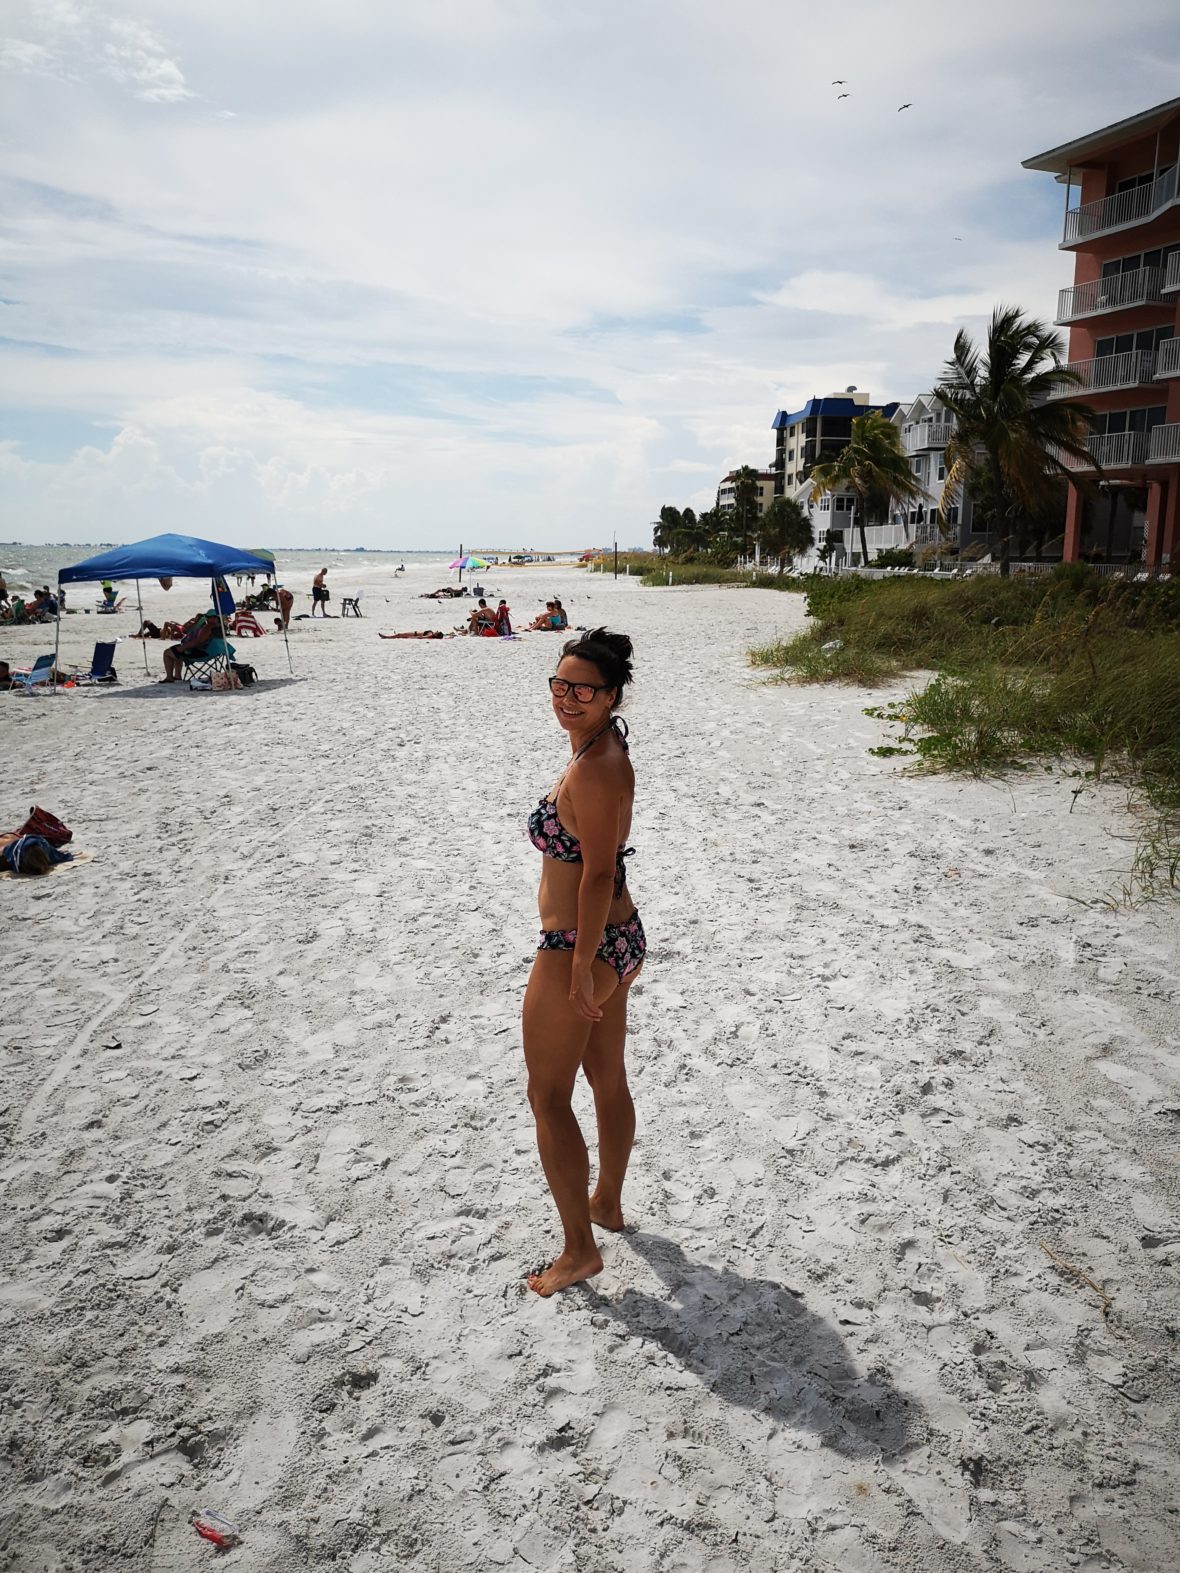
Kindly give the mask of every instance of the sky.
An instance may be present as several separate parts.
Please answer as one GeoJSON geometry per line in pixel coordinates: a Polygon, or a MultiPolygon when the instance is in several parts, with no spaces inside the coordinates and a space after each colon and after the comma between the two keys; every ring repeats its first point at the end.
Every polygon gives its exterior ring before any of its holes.
{"type": "Polygon", "coordinates": [[[960,325],[977,334],[1001,300],[1050,319],[1073,259],[1059,250],[1063,189],[1020,160],[1177,95],[1180,11],[1174,0],[846,0],[839,6],[790,0],[206,0],[0,0],[0,535],[29,542],[131,540],[170,529],[234,543],[444,550],[456,545],[563,547],[645,542],[662,503],[707,507],[728,468],[771,461],[774,412],[855,383],[878,400],[914,398],[933,384],[960,325]]]}

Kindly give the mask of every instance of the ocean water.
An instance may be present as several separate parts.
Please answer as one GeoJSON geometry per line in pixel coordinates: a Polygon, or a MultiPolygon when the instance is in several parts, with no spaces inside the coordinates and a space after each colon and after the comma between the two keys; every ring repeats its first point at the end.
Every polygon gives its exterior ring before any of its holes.
{"type": "MultiPolygon", "coordinates": [[[[276,565],[280,583],[289,577],[293,586],[307,580],[321,567],[348,574],[349,578],[380,568],[388,569],[404,563],[408,572],[417,567],[445,568],[455,557],[455,552],[405,552],[317,550],[276,550],[276,565]]],[[[107,549],[102,545],[36,545],[0,542],[0,567],[11,593],[22,593],[44,585],[54,586],[59,569],[78,563],[107,549]]]]}

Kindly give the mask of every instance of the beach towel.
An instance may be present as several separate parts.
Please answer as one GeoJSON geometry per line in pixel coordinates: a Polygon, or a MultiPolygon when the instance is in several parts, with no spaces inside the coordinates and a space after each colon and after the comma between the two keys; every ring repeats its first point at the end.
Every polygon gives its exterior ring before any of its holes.
{"type": "Polygon", "coordinates": [[[14,874],[20,874],[22,870],[22,863],[29,851],[35,848],[41,849],[49,856],[50,862],[56,864],[72,860],[73,854],[62,850],[43,836],[24,834],[16,840],[0,849],[0,861],[7,870],[14,874]]]}

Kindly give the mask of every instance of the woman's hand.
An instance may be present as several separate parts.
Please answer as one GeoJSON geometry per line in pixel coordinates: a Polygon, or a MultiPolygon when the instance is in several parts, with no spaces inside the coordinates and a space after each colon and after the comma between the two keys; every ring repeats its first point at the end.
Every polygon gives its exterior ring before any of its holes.
{"type": "Polygon", "coordinates": [[[584,1018],[592,1022],[601,1021],[603,1014],[601,1009],[595,1002],[592,970],[590,965],[582,966],[575,964],[571,972],[570,1000],[576,1011],[584,1018]]]}

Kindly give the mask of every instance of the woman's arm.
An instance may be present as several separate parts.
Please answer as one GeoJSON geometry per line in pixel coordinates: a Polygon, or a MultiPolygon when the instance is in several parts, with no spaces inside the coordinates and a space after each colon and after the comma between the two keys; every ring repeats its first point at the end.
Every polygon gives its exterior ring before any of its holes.
{"type": "Polygon", "coordinates": [[[573,954],[570,998],[577,1011],[588,1020],[601,1020],[602,1010],[595,1005],[591,966],[602,939],[613,897],[619,839],[621,792],[618,777],[611,760],[585,761],[570,786],[570,797],[577,825],[583,865],[578,895],[577,937],[573,954]]]}

